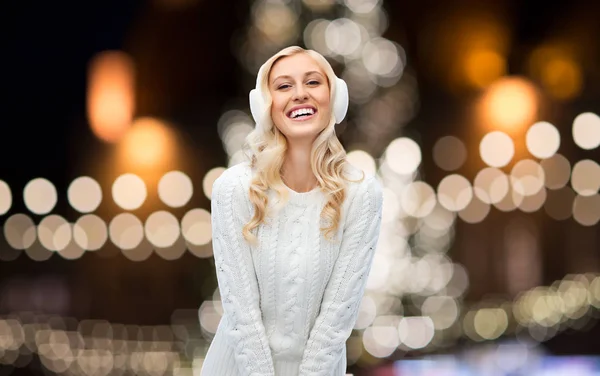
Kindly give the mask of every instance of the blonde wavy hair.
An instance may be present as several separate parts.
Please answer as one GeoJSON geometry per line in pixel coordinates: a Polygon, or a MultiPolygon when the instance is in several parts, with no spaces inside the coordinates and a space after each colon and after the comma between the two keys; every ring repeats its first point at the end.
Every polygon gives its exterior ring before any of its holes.
{"type": "MultiPolygon", "coordinates": [[[[273,189],[281,200],[279,207],[289,199],[289,193],[280,176],[287,145],[287,139],[273,123],[270,112],[272,101],[268,86],[269,75],[274,63],[285,57],[303,53],[313,58],[327,76],[330,93],[330,104],[333,105],[335,94],[335,74],[329,62],[319,53],[296,46],[292,46],[283,49],[266,61],[259,72],[258,85],[266,105],[264,113],[255,128],[246,138],[242,149],[252,168],[256,170],[249,187],[249,196],[254,208],[253,217],[243,227],[243,236],[249,243],[256,244],[258,238],[251,232],[265,221],[269,201],[267,192],[269,188],[273,189]]],[[[335,118],[332,109],[329,123],[313,142],[310,159],[311,167],[320,188],[326,195],[327,201],[321,213],[321,218],[325,219],[329,226],[320,228],[325,238],[331,241],[339,226],[342,205],[346,197],[347,181],[360,182],[365,176],[358,180],[351,180],[343,176],[346,163],[346,153],[335,133],[335,118]]]]}

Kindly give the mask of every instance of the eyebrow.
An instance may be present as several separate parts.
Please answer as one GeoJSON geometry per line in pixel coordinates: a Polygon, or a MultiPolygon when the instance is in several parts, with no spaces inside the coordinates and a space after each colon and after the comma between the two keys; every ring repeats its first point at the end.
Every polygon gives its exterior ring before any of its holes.
{"type": "MultiPolygon", "coordinates": [[[[323,76],[320,72],[316,71],[309,71],[304,74],[305,77],[310,75],[313,74],[317,74],[323,77],[323,76]]],[[[272,80],[272,84],[273,83],[277,80],[281,78],[291,78],[291,76],[287,75],[280,75],[272,80]]]]}

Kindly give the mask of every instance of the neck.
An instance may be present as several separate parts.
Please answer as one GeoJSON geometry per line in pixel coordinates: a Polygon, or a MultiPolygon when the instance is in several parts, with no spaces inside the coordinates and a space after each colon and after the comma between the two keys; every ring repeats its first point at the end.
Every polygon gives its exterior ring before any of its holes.
{"type": "Polygon", "coordinates": [[[311,146],[301,146],[288,144],[288,149],[286,150],[285,159],[282,168],[282,178],[288,187],[297,192],[307,192],[311,190],[317,185],[317,181],[312,171],[310,161],[311,146]]]}

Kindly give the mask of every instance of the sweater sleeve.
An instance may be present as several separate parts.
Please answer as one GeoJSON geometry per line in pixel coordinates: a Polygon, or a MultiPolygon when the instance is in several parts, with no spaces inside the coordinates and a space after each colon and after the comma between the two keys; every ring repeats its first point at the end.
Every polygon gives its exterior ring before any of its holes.
{"type": "Polygon", "coordinates": [[[380,184],[375,177],[370,177],[359,189],[349,208],[346,224],[344,228],[340,252],[334,265],[333,271],[325,290],[319,314],[309,335],[299,370],[299,376],[328,376],[333,374],[334,368],[342,356],[346,355],[344,351],[346,342],[354,326],[370,270],[380,231],[383,200],[382,189],[380,184]]]}
{"type": "Polygon", "coordinates": [[[213,194],[211,202],[211,213],[214,257],[217,277],[224,313],[227,317],[226,336],[229,342],[234,348],[234,355],[240,376],[274,376],[274,367],[271,353],[260,311],[258,284],[249,246],[241,234],[243,225],[250,217],[250,208],[247,202],[247,196],[239,177],[226,172],[213,183],[213,194]]]}

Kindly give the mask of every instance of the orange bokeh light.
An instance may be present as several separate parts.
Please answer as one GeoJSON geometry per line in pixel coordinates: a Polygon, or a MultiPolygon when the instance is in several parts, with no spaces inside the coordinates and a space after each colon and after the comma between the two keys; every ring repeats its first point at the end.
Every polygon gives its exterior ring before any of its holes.
{"type": "Polygon", "coordinates": [[[110,143],[117,142],[127,131],[131,124],[134,111],[134,65],[132,59],[125,53],[118,51],[106,51],[96,56],[90,63],[88,75],[87,108],[88,118],[92,131],[99,139],[110,143]]]}
{"type": "Polygon", "coordinates": [[[484,88],[505,74],[506,70],[506,59],[499,53],[490,49],[474,49],[465,55],[464,71],[466,80],[473,86],[480,88],[484,88]]]}
{"type": "Polygon", "coordinates": [[[563,100],[572,98],[576,96],[581,92],[583,84],[583,75],[582,70],[576,59],[576,53],[567,45],[558,43],[553,45],[547,45],[537,48],[531,55],[529,59],[529,72],[532,77],[539,80],[546,91],[552,96],[557,99],[563,100]]]}

